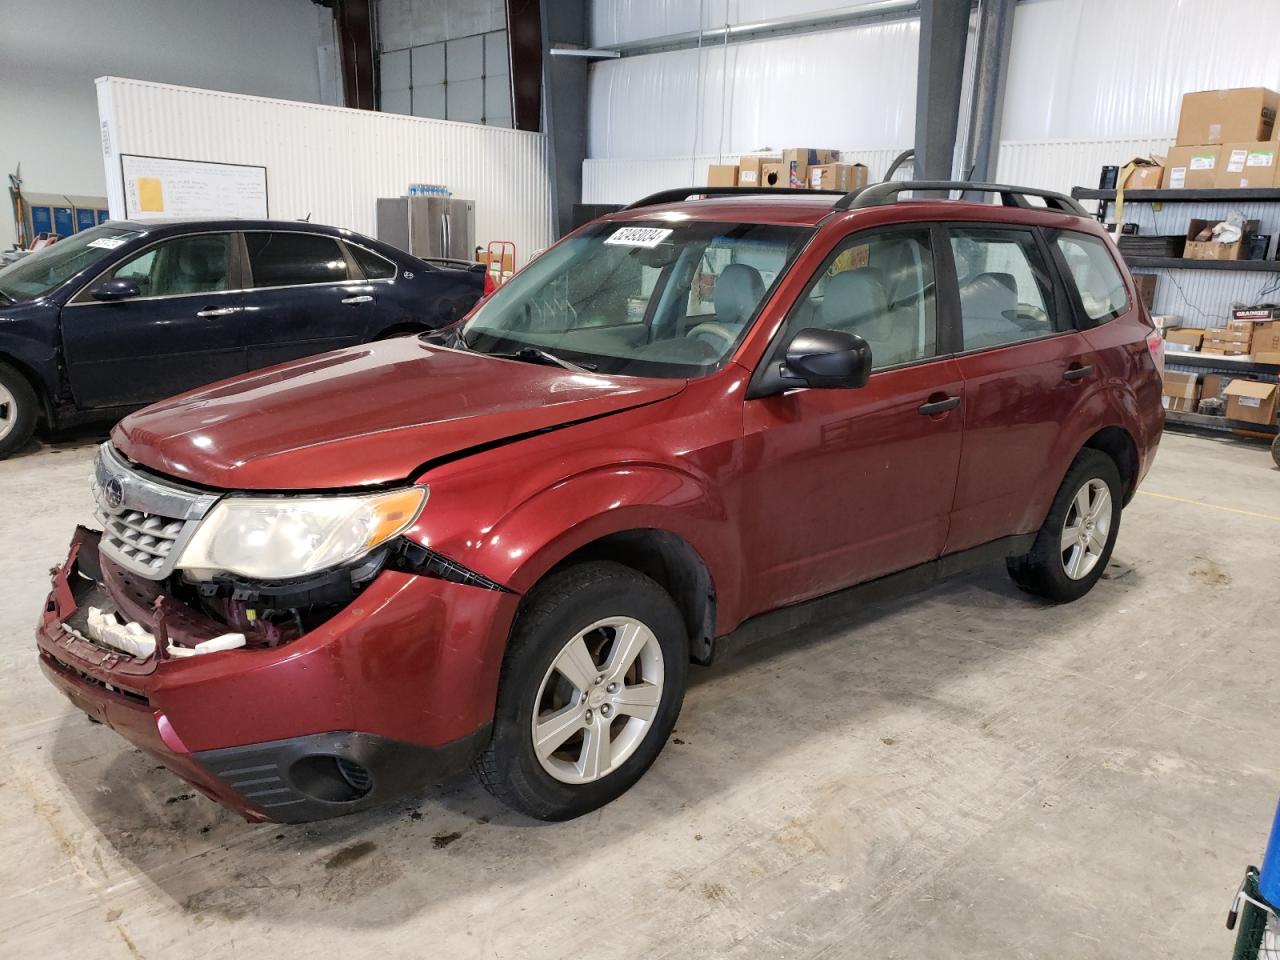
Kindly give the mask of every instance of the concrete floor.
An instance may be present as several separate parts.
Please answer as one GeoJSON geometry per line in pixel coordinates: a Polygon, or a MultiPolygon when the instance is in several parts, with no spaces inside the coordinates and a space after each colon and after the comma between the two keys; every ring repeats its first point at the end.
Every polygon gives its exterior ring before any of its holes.
{"type": "Polygon", "coordinates": [[[676,734],[652,771],[620,802],[574,823],[547,826],[513,815],[469,781],[371,813],[304,827],[249,826],[204,799],[111,733],[76,714],[39,676],[31,636],[52,563],[60,560],[73,524],[89,515],[90,440],[44,448],[0,464],[0,779],[0,938],[5,956],[122,958],[328,955],[351,957],[876,957],[1229,957],[1232,944],[1223,916],[1245,865],[1259,859],[1280,785],[1274,742],[1280,697],[1276,589],[1280,552],[1280,478],[1264,448],[1170,434],[1142,493],[1125,514],[1114,568],[1086,600],[1054,609],[1020,596],[998,568],[737,654],[710,670],[697,669],[676,734]]]}

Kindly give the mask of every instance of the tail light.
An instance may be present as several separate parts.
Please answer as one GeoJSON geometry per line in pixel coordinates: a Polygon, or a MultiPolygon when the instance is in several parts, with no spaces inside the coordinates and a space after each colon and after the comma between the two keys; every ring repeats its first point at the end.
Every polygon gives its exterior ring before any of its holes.
{"type": "Polygon", "coordinates": [[[1165,365],[1165,352],[1164,343],[1160,331],[1156,330],[1152,330],[1146,337],[1146,346],[1155,364],[1157,371],[1163,376],[1165,365]]]}

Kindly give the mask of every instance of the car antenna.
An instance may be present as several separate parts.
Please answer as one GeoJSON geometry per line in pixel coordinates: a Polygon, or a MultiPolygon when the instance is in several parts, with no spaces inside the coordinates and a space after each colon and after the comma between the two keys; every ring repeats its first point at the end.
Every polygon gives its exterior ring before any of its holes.
{"type": "Polygon", "coordinates": [[[310,220],[312,213],[309,211],[305,217],[300,218],[300,222],[310,222],[310,220]]]}

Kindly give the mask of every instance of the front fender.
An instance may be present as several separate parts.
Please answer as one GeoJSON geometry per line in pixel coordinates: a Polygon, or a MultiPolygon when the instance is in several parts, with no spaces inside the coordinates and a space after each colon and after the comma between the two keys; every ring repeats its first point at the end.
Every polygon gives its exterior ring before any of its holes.
{"type": "Polygon", "coordinates": [[[528,498],[492,526],[480,551],[471,551],[469,566],[520,593],[528,591],[559,562],[581,547],[611,534],[640,529],[658,529],[682,537],[705,563],[716,591],[719,620],[732,615],[739,605],[739,585],[733,558],[740,555],[740,542],[722,498],[713,486],[697,476],[665,465],[632,463],[598,468],[576,474],[528,498]]]}

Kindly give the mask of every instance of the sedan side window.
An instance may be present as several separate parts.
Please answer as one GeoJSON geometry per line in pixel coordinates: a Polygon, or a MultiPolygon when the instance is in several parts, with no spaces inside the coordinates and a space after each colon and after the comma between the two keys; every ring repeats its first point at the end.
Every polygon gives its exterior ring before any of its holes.
{"type": "Polygon", "coordinates": [[[397,268],[393,262],[359,245],[348,243],[347,247],[368,280],[390,279],[396,276],[397,268]]]}
{"type": "Polygon", "coordinates": [[[330,237],[315,234],[280,232],[254,231],[245,233],[254,288],[345,282],[350,279],[347,262],[337,241],[330,237]]]}
{"type": "Polygon", "coordinates": [[[231,240],[230,234],[199,234],[162,242],[125,262],[112,271],[112,279],[130,279],[138,284],[142,297],[178,296],[229,290],[229,271],[231,240]]]}
{"type": "Polygon", "coordinates": [[[964,350],[974,350],[1031,340],[1053,333],[1057,329],[1053,312],[1052,286],[1033,234],[1028,231],[978,228],[952,228],[950,232],[959,288],[964,350]]]}
{"type": "Polygon", "coordinates": [[[805,328],[815,328],[847,331],[860,335],[870,344],[874,369],[932,358],[937,355],[937,331],[933,259],[927,231],[894,231],[858,234],[841,241],[788,318],[788,337],[805,328]]]}

